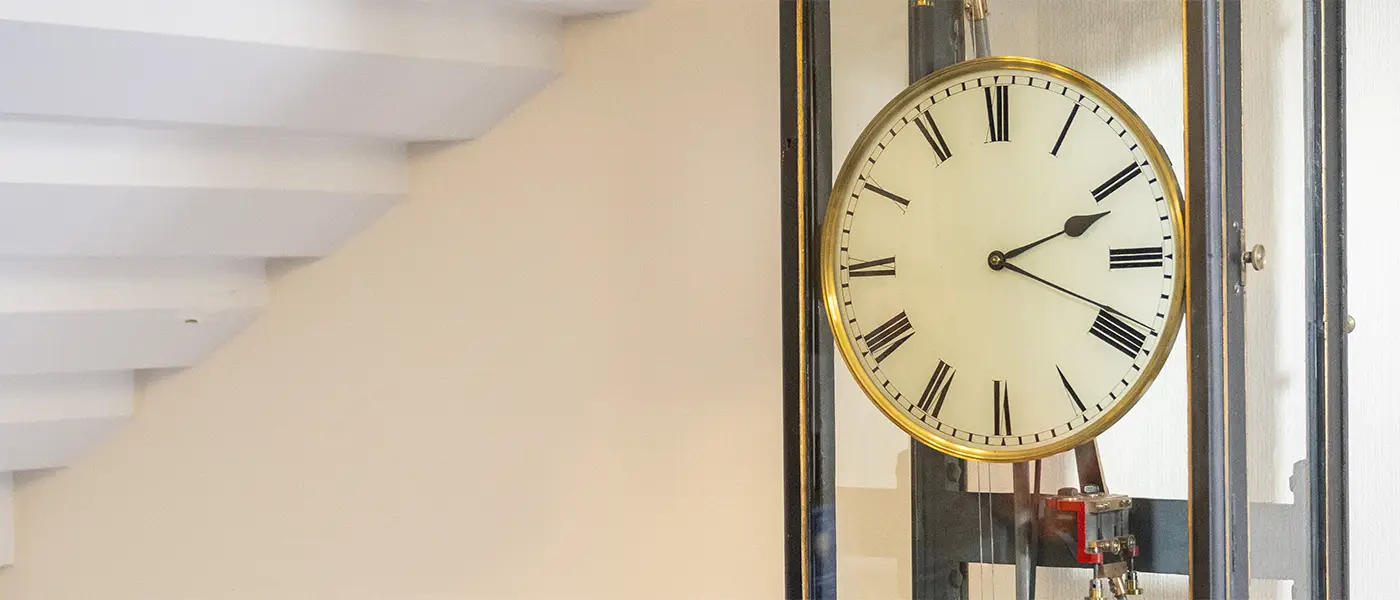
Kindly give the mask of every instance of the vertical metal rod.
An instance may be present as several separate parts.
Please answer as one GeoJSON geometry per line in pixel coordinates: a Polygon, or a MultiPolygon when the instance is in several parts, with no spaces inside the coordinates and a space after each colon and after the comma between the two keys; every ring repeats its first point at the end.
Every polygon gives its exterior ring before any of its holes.
{"type": "MultiPolygon", "coordinates": [[[[1032,489],[1032,481],[1031,462],[1012,463],[1013,480],[1015,586],[1015,593],[1017,600],[1035,600],[1036,570],[1038,564],[1039,534],[1039,501],[1032,489]]],[[[1037,489],[1039,472],[1038,468],[1035,474],[1037,489]]]]}
{"type": "Polygon", "coordinates": [[[1248,491],[1246,475],[1244,356],[1244,290],[1241,276],[1243,235],[1240,16],[1240,0],[1184,0],[1185,29],[1188,221],[1190,282],[1188,304],[1190,443],[1190,555],[1191,597],[1218,600],[1248,599],[1249,576],[1248,545],[1248,491]]]}
{"type": "Polygon", "coordinates": [[[1095,486],[1099,492],[1107,492],[1108,490],[1102,471],[1096,438],[1078,446],[1074,450],[1077,473],[1081,492],[1091,493],[1087,486],[1095,486]]]}
{"type": "Polygon", "coordinates": [[[991,56],[991,50],[988,23],[988,0],[968,0],[967,4],[969,17],[969,23],[974,46],[975,56],[979,58],[991,56]]]}
{"type": "Polygon", "coordinates": [[[1307,584],[1314,597],[1343,598],[1349,595],[1348,569],[1347,476],[1346,430],[1347,408],[1346,336],[1345,183],[1346,158],[1345,81],[1345,2],[1341,0],[1305,0],[1305,129],[1307,202],[1305,211],[1307,295],[1306,345],[1308,388],[1308,485],[1310,552],[1307,584]]]}
{"type": "MultiPolygon", "coordinates": [[[[968,599],[967,568],[966,563],[946,558],[954,554],[950,548],[939,546],[949,542],[937,526],[942,515],[929,513],[942,509],[929,500],[949,491],[962,491],[966,484],[966,462],[944,455],[917,441],[911,441],[912,600],[964,600],[968,599]]],[[[913,83],[938,70],[961,61],[965,58],[964,0],[910,0],[908,18],[909,81],[913,83]]]]}

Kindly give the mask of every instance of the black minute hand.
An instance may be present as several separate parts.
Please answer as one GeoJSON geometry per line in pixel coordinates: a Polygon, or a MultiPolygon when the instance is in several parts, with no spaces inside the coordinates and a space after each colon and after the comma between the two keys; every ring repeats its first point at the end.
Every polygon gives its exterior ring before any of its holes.
{"type": "Polygon", "coordinates": [[[1050,235],[1031,243],[1005,253],[1004,258],[1009,260],[1043,243],[1062,235],[1067,235],[1071,237],[1078,237],[1084,233],[1099,219],[1109,214],[1109,210],[1095,214],[1071,216],[1065,223],[1062,231],[1050,235]]]}
{"type": "Polygon", "coordinates": [[[1068,295],[1088,303],[1106,311],[1116,314],[1131,321],[1149,331],[1153,331],[1151,327],[1116,309],[1104,304],[1095,301],[1042,278],[1010,263],[1004,263],[1004,268],[1020,274],[1068,295]]]}

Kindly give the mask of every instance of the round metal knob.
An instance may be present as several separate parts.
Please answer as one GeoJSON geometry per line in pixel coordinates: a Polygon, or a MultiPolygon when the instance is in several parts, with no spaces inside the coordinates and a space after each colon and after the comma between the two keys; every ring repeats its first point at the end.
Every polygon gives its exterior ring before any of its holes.
{"type": "Polygon", "coordinates": [[[1349,334],[1355,330],[1356,326],[1356,321],[1351,315],[1347,315],[1344,324],[1344,331],[1349,334]]]}
{"type": "Polygon", "coordinates": [[[1249,250],[1245,251],[1242,255],[1242,265],[1251,267],[1256,271],[1262,271],[1265,266],[1265,248],[1261,245],[1255,245],[1249,250]]]}

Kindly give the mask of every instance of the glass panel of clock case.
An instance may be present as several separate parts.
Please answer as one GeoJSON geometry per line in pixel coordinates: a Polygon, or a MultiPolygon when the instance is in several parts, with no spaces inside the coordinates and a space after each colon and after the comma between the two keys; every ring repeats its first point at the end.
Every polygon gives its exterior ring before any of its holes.
{"type": "MultiPolygon", "coordinates": [[[[921,421],[952,440],[966,432],[968,446],[1036,445],[1023,435],[1056,430],[1052,415],[1088,423],[1103,400],[1133,382],[1128,374],[1095,381],[1114,360],[1125,360],[1129,374],[1143,351],[1167,353],[1162,369],[1130,411],[1097,438],[1107,491],[1129,496],[1158,522],[1143,560],[1173,573],[1144,570],[1139,579],[1151,598],[1187,598],[1185,502],[1190,488],[1187,350],[1185,330],[1168,349],[1152,347],[1163,326],[1155,311],[1136,304],[1123,282],[1172,275],[1173,245],[1149,228],[1125,225],[1128,216],[1168,220],[1167,213],[1129,213],[1129,205],[1167,174],[1136,158],[1113,162],[1139,140],[1116,149],[1099,135],[1119,136],[1098,102],[1077,102],[1078,89],[1051,78],[1021,80],[1009,71],[939,89],[901,111],[873,146],[857,147],[863,131],[909,85],[911,57],[926,40],[910,33],[911,0],[830,0],[832,173],[852,158],[870,161],[846,190],[861,200],[836,236],[844,242],[834,287],[844,307],[852,353],[868,381],[863,385],[840,356],[835,357],[835,586],[838,598],[902,598],[951,590],[968,598],[1016,598],[1008,529],[1014,484],[1008,464],[946,459],[918,445],[886,412],[921,421]],[[1006,292],[1009,297],[979,302],[958,283],[1010,274],[967,258],[1011,253],[1027,243],[1034,245],[1007,261],[1035,275],[1033,282],[1006,292]],[[920,297],[888,290],[931,271],[947,275],[920,297]],[[1091,169],[1102,171],[1075,201],[1084,209],[1063,210],[1058,200],[1091,169]],[[971,206],[960,199],[1005,189],[1003,208],[971,206]],[[869,397],[871,382],[891,401],[882,411],[869,397]],[[1062,104],[1042,103],[1036,94],[1062,93],[1062,104]],[[936,509],[958,509],[956,517],[927,518],[936,509]],[[917,226],[927,227],[927,240],[911,237],[917,226]],[[1008,333],[1019,327],[1037,332],[1020,338],[1008,333]]],[[[1241,31],[1247,244],[1267,245],[1268,270],[1249,274],[1246,298],[1247,476],[1254,556],[1250,592],[1255,598],[1290,598],[1294,581],[1307,581],[1308,565],[1308,465],[1307,242],[1305,162],[1307,154],[1304,52],[1308,17],[1299,1],[1244,1],[1241,31]]],[[[992,54],[1026,56],[1062,64],[1097,80],[1123,100],[1155,135],[1185,188],[1183,4],[1177,0],[991,0],[988,21],[992,54]]],[[[1089,595],[1090,570],[1041,566],[1037,571],[1037,598],[1075,598],[1089,595]]],[[[1074,454],[1061,453],[1042,461],[1039,490],[1047,496],[1078,483],[1074,454]]],[[[1376,92],[1370,115],[1400,96],[1378,59],[1352,61],[1374,72],[1352,84],[1376,92]]],[[[1392,118],[1352,132],[1353,140],[1380,149],[1399,133],[1392,118]]],[[[1355,174],[1352,185],[1379,188],[1383,168],[1355,174]]],[[[1377,367],[1367,382],[1381,395],[1392,369],[1377,367]]],[[[1372,230],[1394,220],[1379,203],[1370,207],[1372,230]]],[[[1385,440],[1380,422],[1356,426],[1375,429],[1368,439],[1385,440]]],[[[1387,12],[1353,28],[1400,19],[1387,12]]],[[[1379,151],[1351,158],[1354,165],[1388,155],[1379,151]]],[[[1089,522],[1117,524],[1121,515],[1103,515],[1089,522]]]]}

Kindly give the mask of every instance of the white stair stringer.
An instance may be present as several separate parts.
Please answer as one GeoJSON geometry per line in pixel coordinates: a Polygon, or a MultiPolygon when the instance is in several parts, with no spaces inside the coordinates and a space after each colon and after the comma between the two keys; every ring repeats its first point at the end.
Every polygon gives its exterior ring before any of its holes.
{"type": "Polygon", "coordinates": [[[408,141],[469,139],[478,137],[555,77],[561,21],[479,2],[402,2],[386,0],[71,0],[64,2],[0,0],[0,113],[30,117],[243,128],[342,135],[408,141]]]}
{"type": "Polygon", "coordinates": [[[0,257],[154,257],[169,256],[308,257],[324,255],[400,201],[408,186],[403,144],[355,140],[264,135],[226,131],[214,136],[202,131],[144,129],[62,123],[0,120],[0,257]]]}

